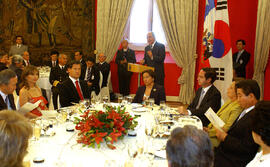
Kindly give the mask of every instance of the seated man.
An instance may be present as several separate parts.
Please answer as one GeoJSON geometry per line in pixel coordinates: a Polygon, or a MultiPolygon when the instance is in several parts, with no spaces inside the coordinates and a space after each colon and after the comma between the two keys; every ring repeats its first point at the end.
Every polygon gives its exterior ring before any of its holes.
{"type": "Polygon", "coordinates": [[[89,99],[91,98],[90,90],[89,89],[86,81],[82,80],[79,80],[81,73],[81,65],[79,61],[72,61],[67,65],[68,70],[69,78],[66,79],[60,87],[60,103],[62,107],[65,107],[73,105],[72,103],[79,103],[80,100],[89,99]]]}
{"type": "Polygon", "coordinates": [[[260,90],[259,86],[255,80],[243,80],[236,84],[238,100],[240,106],[244,109],[238,118],[234,122],[230,129],[229,129],[227,133],[216,129],[216,137],[220,140],[220,144],[215,150],[215,154],[214,167],[243,167],[254,158],[258,150],[258,145],[254,141],[252,137],[252,123],[254,116],[255,110],[254,112],[254,107],[260,98],[260,90]]]}
{"type": "Polygon", "coordinates": [[[16,107],[14,101],[13,93],[16,88],[17,80],[17,78],[16,73],[9,69],[7,69],[2,71],[1,70],[0,75],[0,110],[6,109],[11,110],[16,110],[16,107]]]}
{"type": "Polygon", "coordinates": [[[95,91],[95,94],[98,95],[100,90],[99,83],[100,75],[98,70],[96,66],[95,65],[95,61],[93,57],[88,56],[86,59],[86,65],[87,65],[85,69],[82,69],[82,71],[80,79],[83,80],[87,81],[87,83],[91,92],[94,91],[95,91]]]}
{"type": "Polygon", "coordinates": [[[219,91],[213,84],[216,79],[216,73],[214,69],[210,68],[202,68],[199,73],[197,78],[198,82],[198,83],[201,87],[196,91],[196,95],[192,102],[188,107],[187,110],[183,106],[179,107],[179,111],[181,114],[198,116],[201,120],[203,124],[204,128],[205,127],[210,123],[209,121],[204,114],[209,108],[210,107],[216,112],[220,109],[221,105],[221,95],[219,91]]]}
{"type": "Polygon", "coordinates": [[[23,63],[24,67],[31,65],[30,64],[30,59],[29,52],[27,51],[25,51],[22,56],[23,58],[23,63]]]}
{"type": "Polygon", "coordinates": [[[7,69],[9,68],[7,66],[8,62],[8,58],[9,60],[8,54],[0,54],[0,71],[7,69]]]}
{"type": "Polygon", "coordinates": [[[24,156],[27,154],[27,150],[29,138],[31,137],[33,132],[32,127],[29,123],[29,121],[22,115],[14,111],[13,111],[4,110],[0,112],[0,147],[0,161],[1,167],[19,167],[24,166],[23,163],[24,156]]]}
{"type": "Polygon", "coordinates": [[[106,59],[106,55],[105,57],[104,53],[100,53],[98,56],[99,62],[97,65],[98,70],[101,72],[103,77],[101,89],[102,88],[107,86],[107,82],[110,71],[110,64],[109,64],[105,61],[106,59]]]}
{"type": "Polygon", "coordinates": [[[213,161],[214,157],[213,152],[211,148],[211,144],[210,140],[208,136],[204,131],[200,130],[193,126],[188,125],[182,128],[175,128],[172,132],[170,137],[166,145],[166,153],[169,167],[183,167],[181,166],[188,167],[212,167],[213,165],[213,161]]]}

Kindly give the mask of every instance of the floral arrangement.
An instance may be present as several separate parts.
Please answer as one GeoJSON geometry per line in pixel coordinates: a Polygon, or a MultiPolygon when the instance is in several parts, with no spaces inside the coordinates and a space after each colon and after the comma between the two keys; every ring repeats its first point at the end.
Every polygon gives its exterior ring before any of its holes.
{"type": "Polygon", "coordinates": [[[91,147],[95,148],[96,144],[99,149],[100,147],[100,143],[105,141],[108,147],[112,149],[117,148],[112,143],[117,142],[118,139],[122,139],[126,135],[128,130],[134,130],[138,123],[135,119],[138,117],[132,117],[129,113],[125,112],[125,108],[121,109],[119,106],[117,109],[112,107],[107,106],[105,111],[93,111],[86,110],[80,117],[82,118],[75,118],[76,130],[80,131],[78,135],[79,137],[77,141],[78,143],[82,143],[84,147],[85,146],[91,147]]]}

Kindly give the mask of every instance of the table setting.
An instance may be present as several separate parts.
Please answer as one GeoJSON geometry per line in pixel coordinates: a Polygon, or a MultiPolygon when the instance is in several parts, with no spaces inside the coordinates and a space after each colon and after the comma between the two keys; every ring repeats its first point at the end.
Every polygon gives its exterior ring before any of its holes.
{"type": "Polygon", "coordinates": [[[69,107],[61,108],[59,110],[43,111],[43,117],[32,121],[34,135],[29,141],[28,153],[24,159],[25,167],[86,167],[90,166],[101,167],[132,167],[151,166],[164,167],[168,166],[166,158],[166,150],[165,152],[166,143],[171,131],[176,127],[182,127],[187,124],[196,126],[198,128],[202,129],[201,121],[197,117],[187,116],[183,116],[177,113],[176,109],[167,106],[163,102],[159,107],[153,104],[149,105],[133,104],[130,98],[123,97],[116,103],[109,103],[105,98],[101,102],[93,100],[84,100],[79,103],[69,107]]]}

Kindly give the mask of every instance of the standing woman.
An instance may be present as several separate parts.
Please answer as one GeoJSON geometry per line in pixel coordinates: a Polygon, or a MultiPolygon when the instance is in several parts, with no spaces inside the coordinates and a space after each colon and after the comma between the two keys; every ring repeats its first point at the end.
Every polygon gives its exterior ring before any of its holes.
{"type": "Polygon", "coordinates": [[[21,77],[21,86],[20,84],[21,89],[19,95],[19,102],[20,106],[23,106],[26,102],[34,103],[40,100],[41,100],[41,102],[37,108],[27,113],[26,114],[27,117],[34,118],[42,115],[40,111],[41,110],[47,110],[47,108],[46,104],[48,103],[46,99],[42,96],[42,92],[40,88],[36,85],[36,83],[39,78],[39,72],[35,66],[30,65],[26,67],[25,68],[21,77]]]}
{"type": "Polygon", "coordinates": [[[150,98],[154,98],[155,104],[159,105],[160,103],[160,101],[166,101],[166,97],[164,87],[155,83],[155,73],[151,70],[146,70],[142,72],[143,81],[145,85],[139,87],[134,98],[133,103],[141,103],[150,98]]]}

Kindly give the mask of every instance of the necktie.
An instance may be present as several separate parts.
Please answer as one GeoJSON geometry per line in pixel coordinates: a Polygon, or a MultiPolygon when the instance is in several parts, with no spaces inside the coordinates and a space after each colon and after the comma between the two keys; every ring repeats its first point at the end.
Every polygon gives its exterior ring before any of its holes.
{"type": "Polygon", "coordinates": [[[239,50],[236,61],[237,63],[241,55],[241,52],[239,50]]]}
{"type": "Polygon", "coordinates": [[[87,81],[89,81],[91,76],[90,72],[91,74],[91,68],[88,68],[87,75],[87,81]]]}
{"type": "Polygon", "coordinates": [[[53,61],[53,67],[55,67],[55,61],[53,61]]]}
{"type": "Polygon", "coordinates": [[[79,95],[81,100],[83,100],[83,96],[80,88],[79,85],[78,81],[75,81],[77,91],[79,95]]]}
{"type": "Polygon", "coordinates": [[[28,59],[27,62],[27,66],[31,65],[30,64],[28,59]]]}
{"type": "Polygon", "coordinates": [[[198,104],[196,107],[197,110],[199,108],[204,96],[205,91],[202,89],[201,93],[198,104]]]}

